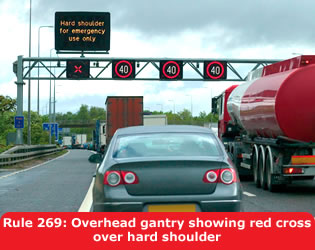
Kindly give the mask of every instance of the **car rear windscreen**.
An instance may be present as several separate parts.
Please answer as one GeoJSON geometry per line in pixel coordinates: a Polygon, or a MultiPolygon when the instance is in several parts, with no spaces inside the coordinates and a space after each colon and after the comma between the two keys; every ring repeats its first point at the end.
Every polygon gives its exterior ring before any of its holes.
{"type": "Polygon", "coordinates": [[[180,133],[153,133],[151,134],[139,134],[135,135],[119,136],[115,144],[113,158],[122,158],[145,157],[182,156],[220,156],[222,153],[218,145],[217,139],[212,134],[180,133]]]}

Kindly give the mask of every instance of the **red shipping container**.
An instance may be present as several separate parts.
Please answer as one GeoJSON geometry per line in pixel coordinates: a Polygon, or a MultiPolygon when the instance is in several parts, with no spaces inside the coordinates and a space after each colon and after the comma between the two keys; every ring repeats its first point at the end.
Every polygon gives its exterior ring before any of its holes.
{"type": "Polygon", "coordinates": [[[107,111],[106,132],[106,143],[108,146],[110,141],[117,129],[132,126],[138,126],[143,125],[143,96],[108,96],[105,103],[107,111]]]}

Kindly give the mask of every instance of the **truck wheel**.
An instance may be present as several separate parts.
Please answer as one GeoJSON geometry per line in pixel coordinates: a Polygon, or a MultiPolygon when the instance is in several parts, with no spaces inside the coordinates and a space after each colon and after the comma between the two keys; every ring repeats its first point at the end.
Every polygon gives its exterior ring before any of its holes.
{"type": "Polygon", "coordinates": [[[273,184],[273,180],[271,170],[273,164],[272,159],[272,157],[270,157],[271,152],[270,154],[268,151],[266,158],[266,168],[267,184],[267,189],[271,192],[275,192],[277,189],[278,191],[279,185],[277,185],[273,184]]]}
{"type": "Polygon", "coordinates": [[[257,188],[260,188],[259,170],[258,163],[258,154],[254,151],[253,155],[252,166],[253,172],[254,182],[257,188]]]}
{"type": "Polygon", "coordinates": [[[264,147],[262,146],[260,146],[260,153],[258,163],[259,168],[259,172],[260,186],[264,189],[266,190],[267,188],[266,176],[266,172],[264,167],[265,161],[265,154],[264,147]]]}

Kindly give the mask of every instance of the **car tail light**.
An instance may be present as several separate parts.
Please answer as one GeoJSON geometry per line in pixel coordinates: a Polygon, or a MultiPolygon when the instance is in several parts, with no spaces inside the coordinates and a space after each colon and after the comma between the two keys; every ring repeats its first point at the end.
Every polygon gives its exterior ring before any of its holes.
{"type": "Polygon", "coordinates": [[[130,171],[107,171],[104,176],[104,184],[107,185],[114,187],[119,185],[122,184],[127,184],[125,185],[132,184],[136,184],[139,182],[136,174],[130,171]]]}
{"type": "Polygon", "coordinates": [[[204,182],[209,183],[213,183],[217,182],[217,181],[219,174],[220,170],[209,170],[211,171],[207,171],[203,179],[204,182]]]}
{"type": "Polygon", "coordinates": [[[138,179],[135,173],[131,172],[132,171],[124,172],[126,171],[121,171],[123,177],[124,183],[125,184],[136,184],[138,183],[138,179]]]}
{"type": "Polygon", "coordinates": [[[236,174],[234,170],[229,168],[227,169],[223,169],[221,170],[220,179],[222,183],[227,184],[227,185],[232,183],[235,182],[236,182],[236,174]]]}
{"type": "Polygon", "coordinates": [[[207,183],[222,183],[228,185],[237,182],[237,178],[235,170],[231,168],[224,168],[226,169],[222,169],[210,170],[206,172],[203,178],[203,181],[207,183]]]}
{"type": "Polygon", "coordinates": [[[121,184],[122,181],[120,172],[118,171],[108,171],[105,173],[104,180],[104,184],[111,186],[113,186],[113,187],[118,185],[121,184]]]}
{"type": "Polygon", "coordinates": [[[284,174],[302,174],[304,173],[304,169],[302,168],[284,168],[283,171],[284,174]]]}

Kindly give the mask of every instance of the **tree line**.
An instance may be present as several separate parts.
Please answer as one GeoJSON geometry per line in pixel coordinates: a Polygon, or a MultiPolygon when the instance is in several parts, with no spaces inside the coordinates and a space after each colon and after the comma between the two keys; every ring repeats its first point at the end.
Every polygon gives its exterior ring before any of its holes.
{"type": "MultiPolygon", "coordinates": [[[[8,96],[4,96],[0,95],[0,148],[5,148],[7,135],[10,133],[15,133],[16,129],[14,127],[14,117],[16,114],[16,100],[8,96]]],[[[168,124],[189,124],[202,126],[206,123],[216,123],[218,120],[218,116],[211,113],[202,112],[197,116],[193,116],[189,110],[185,109],[182,111],[175,113],[171,111],[167,112],[143,110],[145,113],[158,114],[165,114],[168,120],[168,124]]],[[[81,105],[80,109],[75,113],[69,112],[56,114],[56,121],[71,122],[93,121],[100,120],[106,121],[106,111],[104,108],[96,107],[90,107],[87,105],[81,105]]],[[[49,122],[49,115],[40,115],[35,112],[31,111],[31,140],[32,144],[48,144],[49,140],[49,133],[43,130],[42,124],[49,122]]],[[[71,128],[71,134],[87,134],[88,141],[92,141],[93,128],[71,128]]],[[[25,143],[27,140],[27,111],[23,111],[23,115],[25,120],[25,127],[23,130],[23,139],[25,143]]]]}

